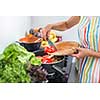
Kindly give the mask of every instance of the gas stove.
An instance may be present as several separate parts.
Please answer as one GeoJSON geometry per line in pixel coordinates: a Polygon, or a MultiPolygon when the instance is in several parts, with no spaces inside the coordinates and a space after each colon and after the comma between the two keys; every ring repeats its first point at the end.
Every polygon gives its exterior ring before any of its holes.
{"type": "Polygon", "coordinates": [[[67,83],[68,81],[69,76],[71,71],[71,65],[72,57],[68,56],[66,56],[65,60],[66,58],[65,62],[65,66],[61,67],[62,68],[55,66],[57,67],[53,66],[53,67],[55,71],[55,73],[49,77],[47,77],[48,81],[48,83],[67,83]]]}
{"type": "MultiPolygon", "coordinates": [[[[60,64],[62,65],[60,66],[54,64],[54,66],[52,63],[52,70],[50,67],[49,69],[47,68],[51,66],[44,66],[44,69],[46,69],[48,73],[47,77],[47,81],[45,81],[47,83],[67,83],[68,81],[69,75],[71,71],[71,66],[72,62],[71,64],[72,60],[72,57],[68,56],[64,56],[65,60],[64,59],[64,64],[60,64]]],[[[41,48],[40,50],[36,51],[33,52],[38,56],[40,56],[42,53],[42,56],[44,52],[41,48]]],[[[40,83],[38,80],[36,83],[40,83]]],[[[44,80],[43,82],[44,84],[44,80]]]]}

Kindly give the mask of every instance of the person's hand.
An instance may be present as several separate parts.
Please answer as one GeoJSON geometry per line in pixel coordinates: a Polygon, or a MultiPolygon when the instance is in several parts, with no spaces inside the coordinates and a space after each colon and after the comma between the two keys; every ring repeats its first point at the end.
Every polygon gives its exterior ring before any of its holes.
{"type": "Polygon", "coordinates": [[[50,23],[49,25],[48,25],[42,29],[42,35],[43,39],[45,39],[46,40],[49,35],[50,30],[51,32],[52,26],[50,23]]]}
{"type": "Polygon", "coordinates": [[[90,56],[93,51],[94,50],[92,50],[85,48],[74,48],[79,51],[78,52],[77,54],[73,54],[70,56],[76,57],[78,59],[83,58],[87,56],[90,56]]]}

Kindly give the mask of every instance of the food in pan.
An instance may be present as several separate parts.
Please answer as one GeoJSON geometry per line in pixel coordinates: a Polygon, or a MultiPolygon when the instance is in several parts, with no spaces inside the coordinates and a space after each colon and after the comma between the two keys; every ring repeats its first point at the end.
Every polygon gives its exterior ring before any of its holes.
{"type": "Polygon", "coordinates": [[[37,41],[38,39],[38,38],[31,34],[28,34],[27,36],[20,39],[19,40],[20,42],[29,43],[33,43],[37,41]]]}
{"type": "Polygon", "coordinates": [[[44,64],[50,64],[55,62],[55,64],[58,60],[59,61],[63,59],[60,57],[55,57],[57,56],[50,57],[49,55],[45,55],[43,56],[37,56],[37,58],[41,59],[43,65],[44,64]]]}
{"type": "Polygon", "coordinates": [[[71,41],[62,41],[64,42],[59,42],[55,44],[55,46],[57,49],[58,50],[53,53],[50,54],[55,55],[60,55],[58,56],[63,55],[68,55],[79,52],[76,50],[77,49],[75,48],[80,46],[79,43],[71,41]]]}

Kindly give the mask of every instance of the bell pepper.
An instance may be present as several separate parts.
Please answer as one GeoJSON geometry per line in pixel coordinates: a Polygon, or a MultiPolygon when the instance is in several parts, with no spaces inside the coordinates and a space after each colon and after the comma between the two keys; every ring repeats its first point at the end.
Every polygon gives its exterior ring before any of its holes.
{"type": "Polygon", "coordinates": [[[51,58],[43,57],[42,62],[43,64],[48,63],[52,63],[53,61],[51,58]]]}
{"type": "Polygon", "coordinates": [[[48,57],[50,56],[48,55],[44,55],[46,56],[41,57],[43,56],[37,56],[38,59],[42,59],[41,60],[43,64],[49,63],[52,63],[53,61],[53,59],[48,57]]]}
{"type": "Polygon", "coordinates": [[[54,47],[52,46],[48,46],[44,48],[44,52],[48,53],[52,53],[56,51],[54,47]]]}

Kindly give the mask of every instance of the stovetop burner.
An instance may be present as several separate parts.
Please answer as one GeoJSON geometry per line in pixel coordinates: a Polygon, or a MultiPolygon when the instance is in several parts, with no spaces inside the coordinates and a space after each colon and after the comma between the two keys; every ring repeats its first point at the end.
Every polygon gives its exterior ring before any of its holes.
{"type": "MultiPolygon", "coordinates": [[[[52,65],[52,69],[55,71],[51,73],[49,73],[50,68],[49,70],[46,71],[48,72],[47,79],[48,80],[47,83],[67,83],[68,81],[69,76],[71,69],[71,65],[72,57],[68,56],[65,56],[64,65],[65,66],[62,66],[52,65]]],[[[44,54],[44,50],[42,49],[39,50],[34,52],[36,55],[37,56],[41,56],[41,53],[43,55],[44,54]]],[[[37,81],[37,83],[41,83],[39,82],[37,81]]],[[[44,66],[44,68],[45,68],[45,67],[44,66]]]]}
{"type": "Polygon", "coordinates": [[[71,65],[72,57],[68,56],[67,55],[65,62],[66,62],[66,66],[62,67],[64,68],[59,68],[58,66],[58,69],[54,68],[56,71],[54,75],[51,75],[51,77],[48,77],[48,83],[67,83],[68,81],[69,76],[71,69],[71,65]]]}

